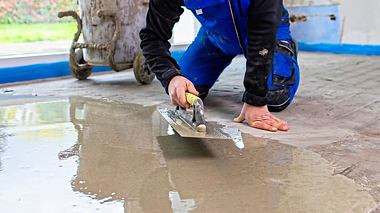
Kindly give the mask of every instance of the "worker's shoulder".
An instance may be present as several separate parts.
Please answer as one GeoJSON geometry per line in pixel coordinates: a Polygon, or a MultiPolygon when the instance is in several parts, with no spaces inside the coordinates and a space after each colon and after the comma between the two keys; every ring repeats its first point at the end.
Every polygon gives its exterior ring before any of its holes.
{"type": "Polygon", "coordinates": [[[184,1],[182,0],[151,0],[150,3],[150,8],[152,13],[156,15],[158,15],[170,20],[173,19],[177,20],[184,10],[183,10],[182,6],[184,6],[184,1]]]}
{"type": "Polygon", "coordinates": [[[184,0],[151,0],[151,4],[152,3],[156,6],[164,7],[168,7],[168,9],[171,8],[176,8],[184,6],[184,0]]]}

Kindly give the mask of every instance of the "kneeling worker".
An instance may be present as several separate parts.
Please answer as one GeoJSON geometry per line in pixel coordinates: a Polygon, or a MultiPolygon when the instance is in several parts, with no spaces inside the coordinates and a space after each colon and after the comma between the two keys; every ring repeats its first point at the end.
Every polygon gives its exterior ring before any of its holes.
{"type": "Polygon", "coordinates": [[[147,17],[146,27],[140,31],[141,45],[149,69],[154,72],[170,96],[172,103],[184,107],[188,106],[185,96],[185,92],[192,93],[204,99],[220,75],[236,55],[244,54],[247,60],[244,82],[245,90],[243,97],[244,104],[239,116],[235,118],[235,122],[247,122],[249,126],[270,131],[288,131],[288,123],[274,116],[270,111],[277,112],[284,110],[291,103],[299,85],[299,68],[297,62],[297,55],[295,44],[292,40],[289,28],[289,15],[283,5],[282,0],[151,0],[147,17]],[[182,5],[192,11],[202,26],[196,38],[186,51],[178,65],[169,52],[170,46],[169,40],[172,36],[173,27],[179,20],[180,16],[183,12],[182,5]]]}

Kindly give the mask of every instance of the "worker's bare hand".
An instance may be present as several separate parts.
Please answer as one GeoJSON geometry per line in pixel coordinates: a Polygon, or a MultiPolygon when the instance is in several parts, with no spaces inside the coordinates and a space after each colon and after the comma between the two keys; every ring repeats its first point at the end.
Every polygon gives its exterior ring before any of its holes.
{"type": "Polygon", "coordinates": [[[270,131],[275,132],[279,130],[282,131],[288,131],[289,128],[287,122],[280,119],[271,114],[268,109],[267,106],[259,107],[251,105],[244,103],[244,105],[241,111],[241,113],[238,117],[233,120],[236,122],[241,123],[245,120],[248,124],[248,125],[254,128],[270,131]]]}
{"type": "Polygon", "coordinates": [[[168,91],[171,101],[173,105],[180,106],[186,108],[190,108],[190,104],[187,102],[185,94],[186,92],[191,93],[197,96],[199,95],[198,91],[195,88],[192,82],[182,76],[175,76],[170,82],[168,87],[168,91]]]}

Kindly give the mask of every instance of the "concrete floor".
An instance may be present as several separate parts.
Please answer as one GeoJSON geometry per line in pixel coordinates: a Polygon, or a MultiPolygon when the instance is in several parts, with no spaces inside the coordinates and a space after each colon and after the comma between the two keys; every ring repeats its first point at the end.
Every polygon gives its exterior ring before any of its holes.
{"type": "MultiPolygon", "coordinates": [[[[328,162],[334,170],[331,175],[341,175],[353,180],[373,197],[380,206],[380,86],[380,57],[375,57],[321,54],[301,52],[300,61],[302,76],[300,89],[294,103],[285,111],[276,115],[290,123],[290,132],[282,133],[271,133],[249,128],[243,124],[236,124],[231,121],[240,111],[241,104],[240,100],[243,91],[242,80],[244,72],[245,63],[243,58],[237,58],[223,74],[211,92],[205,103],[207,120],[214,121],[233,127],[237,127],[247,134],[274,142],[289,145],[298,149],[310,151],[319,155],[328,162]]],[[[169,101],[158,81],[154,81],[151,85],[143,86],[136,83],[132,72],[120,72],[94,76],[85,81],[77,81],[73,79],[56,80],[23,85],[8,85],[0,89],[0,93],[19,95],[33,94],[42,97],[61,97],[80,96],[124,103],[140,104],[145,106],[166,105],[169,101]]],[[[0,104],[9,104],[10,100],[1,100],[0,104]]],[[[249,141],[254,144],[254,139],[249,141]]]]}

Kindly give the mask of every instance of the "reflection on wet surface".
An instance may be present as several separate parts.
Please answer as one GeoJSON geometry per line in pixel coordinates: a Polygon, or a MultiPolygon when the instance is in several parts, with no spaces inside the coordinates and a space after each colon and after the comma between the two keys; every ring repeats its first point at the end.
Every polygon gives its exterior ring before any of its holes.
{"type": "Polygon", "coordinates": [[[369,194],[349,179],[341,175],[332,176],[333,169],[316,154],[276,142],[244,135],[245,150],[239,151],[232,142],[214,140],[184,139],[175,134],[157,112],[155,107],[143,107],[138,105],[103,102],[74,97],[67,100],[0,107],[0,148],[0,212],[23,212],[33,210],[37,212],[365,212],[374,207],[375,203],[369,194]]]}

